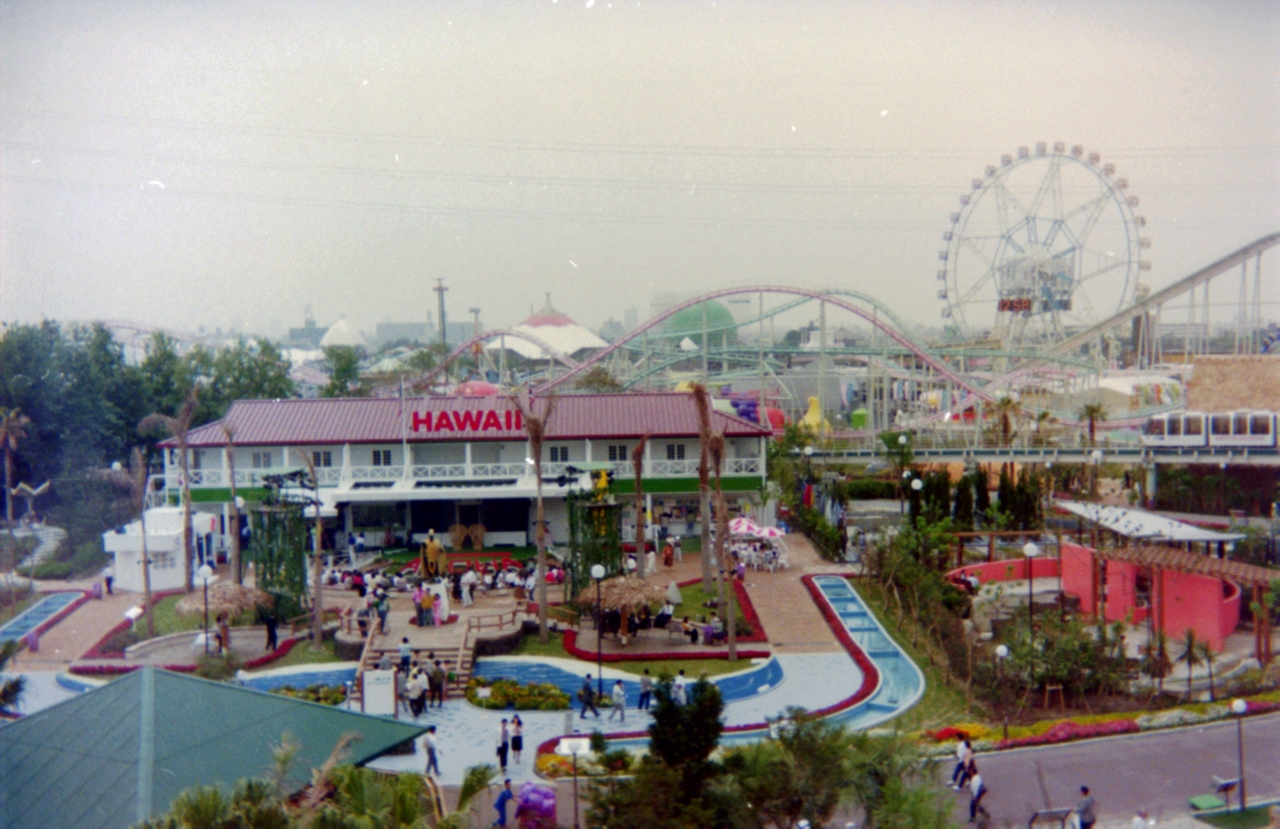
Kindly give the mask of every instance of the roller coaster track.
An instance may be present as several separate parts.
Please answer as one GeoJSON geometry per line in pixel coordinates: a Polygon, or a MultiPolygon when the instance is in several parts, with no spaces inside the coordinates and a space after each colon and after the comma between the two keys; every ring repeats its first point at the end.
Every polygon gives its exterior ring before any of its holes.
{"type": "MultiPolygon", "coordinates": [[[[493,329],[473,336],[454,349],[433,369],[411,381],[412,388],[416,390],[424,390],[456,359],[466,354],[477,344],[483,345],[485,341],[503,336],[524,340],[542,349],[553,359],[571,368],[577,367],[578,363],[536,335],[512,329],[493,329]]],[[[379,397],[396,396],[399,392],[399,384],[387,384],[372,390],[372,396],[379,397]]]]}
{"type": "Polygon", "coordinates": [[[768,293],[798,296],[810,300],[824,301],[853,314],[871,325],[899,346],[933,369],[937,374],[979,399],[994,403],[999,397],[951,368],[944,359],[906,333],[906,327],[891,311],[870,296],[852,291],[822,291],[786,286],[747,286],[719,290],[707,293],[678,304],[649,320],[627,335],[564,373],[541,384],[532,391],[536,394],[546,394],[556,387],[572,379],[660,325],[669,318],[688,308],[728,296],[768,293]],[[851,297],[871,305],[871,311],[844,298],[851,297]]]}
{"type": "Polygon", "coordinates": [[[1151,295],[1109,318],[1050,347],[1048,351],[1052,353],[1066,353],[1081,347],[1093,339],[1146,313],[1165,304],[1170,300],[1188,292],[1269,249],[1280,243],[1280,233],[1273,233],[1254,242],[1151,295]]]}

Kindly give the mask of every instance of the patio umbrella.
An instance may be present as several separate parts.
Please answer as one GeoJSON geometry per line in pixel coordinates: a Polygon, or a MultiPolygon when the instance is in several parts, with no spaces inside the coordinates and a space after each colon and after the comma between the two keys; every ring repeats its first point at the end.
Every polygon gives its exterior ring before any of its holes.
{"type": "MultiPolygon", "coordinates": [[[[601,582],[599,591],[601,607],[607,609],[630,610],[662,601],[665,595],[663,589],[638,578],[630,577],[616,577],[601,582]]],[[[575,600],[580,607],[595,607],[597,590],[587,588],[575,600]]]]}
{"type": "MultiPolygon", "coordinates": [[[[263,591],[227,582],[217,582],[208,588],[208,607],[211,617],[226,612],[231,618],[256,607],[269,607],[272,603],[272,597],[263,591]]],[[[178,614],[188,616],[201,616],[205,611],[203,592],[199,590],[185,596],[176,603],[175,610],[178,614]]]]}
{"type": "Polygon", "coordinates": [[[779,538],[785,535],[784,532],[776,527],[761,527],[753,534],[757,537],[770,539],[779,538]]]}
{"type": "Polygon", "coordinates": [[[734,535],[756,535],[761,530],[760,526],[750,519],[745,517],[739,517],[731,520],[728,526],[729,532],[734,535]]]}

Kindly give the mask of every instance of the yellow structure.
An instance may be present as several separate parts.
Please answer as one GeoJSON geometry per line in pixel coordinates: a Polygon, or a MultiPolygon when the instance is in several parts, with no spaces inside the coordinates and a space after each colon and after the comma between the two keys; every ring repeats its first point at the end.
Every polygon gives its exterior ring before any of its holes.
{"type": "Polygon", "coordinates": [[[805,415],[800,419],[800,426],[815,435],[822,436],[830,434],[832,425],[823,417],[820,407],[819,399],[812,395],[808,400],[808,409],[805,415]]]}

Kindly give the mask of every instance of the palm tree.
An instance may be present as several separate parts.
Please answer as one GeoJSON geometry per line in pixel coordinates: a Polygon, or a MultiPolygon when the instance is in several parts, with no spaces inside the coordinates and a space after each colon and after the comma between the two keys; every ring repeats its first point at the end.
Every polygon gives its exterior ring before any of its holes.
{"type": "Polygon", "coordinates": [[[1006,446],[1010,445],[1013,435],[1013,424],[1020,412],[1019,403],[1010,397],[1006,396],[999,399],[995,407],[1000,424],[1001,445],[1006,446]]]}
{"type": "Polygon", "coordinates": [[[237,585],[243,584],[241,561],[240,518],[236,485],[236,476],[234,456],[234,427],[224,420],[220,426],[227,441],[226,454],[231,506],[230,526],[231,544],[231,569],[237,585]]]}
{"type": "Polygon", "coordinates": [[[549,643],[547,608],[547,596],[546,575],[547,569],[545,519],[543,495],[542,466],[542,451],[546,426],[554,407],[554,397],[548,397],[541,416],[536,413],[532,397],[526,394],[525,400],[514,394],[510,399],[522,415],[529,442],[536,483],[536,516],[535,541],[537,550],[536,575],[539,633],[539,644],[549,643]]]}
{"type": "Polygon", "coordinates": [[[1215,695],[1213,664],[1214,655],[1208,642],[1204,641],[1199,641],[1195,644],[1203,662],[1207,666],[1209,685],[1209,701],[1213,703],[1215,695]]]}
{"type": "Polygon", "coordinates": [[[1175,662],[1187,664],[1187,698],[1191,698],[1193,674],[1194,669],[1203,663],[1203,658],[1201,652],[1201,642],[1197,639],[1194,629],[1189,628],[1181,642],[1182,652],[1175,662]]]}
{"type": "Polygon", "coordinates": [[[1087,423],[1089,445],[1094,446],[1096,439],[1096,429],[1097,423],[1106,421],[1107,417],[1106,407],[1096,402],[1082,405],[1077,414],[1077,419],[1087,423]]]}
{"type": "Polygon", "coordinates": [[[488,764],[467,767],[459,793],[458,802],[452,814],[444,817],[436,823],[436,829],[465,829],[472,824],[472,812],[474,808],[474,799],[482,791],[486,790],[497,781],[498,769],[488,764]]]}
{"type": "Polygon", "coordinates": [[[310,453],[294,449],[306,468],[308,477],[304,485],[312,490],[314,494],[313,507],[315,511],[315,522],[313,551],[314,555],[312,572],[313,586],[311,633],[311,648],[316,649],[323,649],[323,571],[322,562],[323,520],[321,514],[321,500],[319,496],[319,477],[313,457],[310,453]]]}
{"type": "Polygon", "coordinates": [[[11,538],[13,533],[13,455],[17,450],[19,441],[27,438],[25,427],[31,425],[30,419],[21,413],[20,408],[16,407],[10,409],[0,408],[0,447],[3,447],[5,466],[5,488],[6,520],[11,538]]]}
{"type": "Polygon", "coordinates": [[[702,582],[704,590],[712,580],[710,540],[710,483],[709,445],[711,438],[711,428],[710,417],[711,405],[706,387],[699,383],[693,383],[690,390],[695,402],[699,421],[700,462],[698,466],[701,521],[701,536],[702,582]]]}
{"type": "Polygon", "coordinates": [[[725,547],[728,536],[728,511],[721,485],[721,475],[725,442],[723,435],[717,433],[712,435],[709,444],[709,454],[713,463],[715,478],[716,536],[715,553],[718,566],[717,571],[718,607],[725,613],[728,639],[728,657],[730,661],[737,661],[736,641],[736,614],[733,601],[726,596],[726,588],[724,583],[725,563],[725,547]]]}
{"type": "Polygon", "coordinates": [[[139,512],[142,572],[144,593],[143,601],[144,617],[149,638],[154,638],[156,634],[153,614],[149,554],[147,546],[146,514],[148,490],[149,466],[142,449],[135,447],[132,453],[128,473],[125,479],[128,485],[134,508],[139,512]]]}
{"type": "Polygon", "coordinates": [[[634,472],[636,505],[636,536],[638,565],[637,569],[643,580],[647,580],[645,563],[647,554],[645,501],[642,482],[644,457],[648,438],[647,434],[642,436],[631,454],[631,458],[634,472]]]}
{"type": "Polygon", "coordinates": [[[191,519],[191,510],[188,437],[195,415],[200,386],[196,385],[191,390],[175,416],[171,416],[155,413],[143,418],[138,427],[139,433],[144,435],[160,431],[167,433],[175,442],[179,453],[183,514],[183,559],[184,591],[190,593],[193,589],[193,533],[191,519]]]}

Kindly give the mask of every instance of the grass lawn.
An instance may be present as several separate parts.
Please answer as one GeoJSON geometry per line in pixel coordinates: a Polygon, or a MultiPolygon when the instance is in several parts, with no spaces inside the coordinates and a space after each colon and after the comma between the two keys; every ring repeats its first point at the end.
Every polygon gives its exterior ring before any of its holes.
{"type": "MultiPolygon", "coordinates": [[[[447,554],[461,553],[468,557],[475,555],[497,558],[505,556],[522,562],[531,559],[536,556],[536,546],[504,546],[502,547],[486,547],[477,553],[468,547],[460,551],[453,551],[445,550],[447,554]]],[[[420,554],[417,550],[402,550],[391,551],[382,558],[386,560],[402,566],[418,559],[420,554]]]]}
{"type": "MultiPolygon", "coordinates": [[[[639,675],[647,668],[654,677],[666,672],[674,677],[679,670],[684,670],[688,676],[695,678],[703,674],[709,677],[739,671],[749,666],[749,660],[740,660],[736,663],[721,659],[682,659],[678,660],[637,660],[606,663],[609,668],[639,675]]],[[[514,655],[523,655],[553,657],[572,660],[576,659],[564,649],[561,634],[552,634],[547,645],[539,644],[536,636],[526,636],[514,655]]],[[[591,664],[584,662],[585,670],[589,670],[591,664]]]]}
{"type": "Polygon", "coordinates": [[[311,648],[309,641],[301,641],[294,645],[288,654],[282,658],[265,666],[264,669],[273,669],[297,665],[324,663],[330,663],[342,661],[334,654],[334,645],[331,639],[324,643],[324,648],[316,650],[311,648]]]}
{"type": "MultiPolygon", "coordinates": [[[[153,614],[157,636],[202,629],[204,625],[203,613],[192,616],[179,615],[175,609],[177,602],[184,597],[180,594],[164,598],[154,606],[153,614]]],[[[233,627],[255,624],[254,613],[242,614],[231,621],[233,627]]],[[[146,626],[144,617],[140,617],[134,624],[133,631],[140,641],[146,638],[146,626]]],[[[215,623],[215,617],[211,614],[209,621],[211,629],[215,623]]]]}
{"type": "MultiPolygon", "coordinates": [[[[687,615],[693,621],[697,621],[699,617],[708,616],[713,610],[703,606],[704,602],[717,598],[715,588],[713,583],[708,591],[704,591],[701,582],[680,588],[683,603],[676,608],[675,619],[681,619],[687,615]]],[[[727,599],[733,606],[736,619],[737,631],[743,631],[746,623],[731,585],[727,581],[725,586],[727,599]]],[[[720,614],[722,618],[726,618],[724,614],[720,614]]]]}
{"type": "Polygon", "coordinates": [[[947,682],[941,669],[920,650],[912,646],[910,634],[896,627],[886,609],[879,587],[869,580],[851,579],[851,583],[886,629],[921,669],[926,679],[925,693],[916,705],[893,722],[905,730],[934,729],[962,722],[983,721],[985,717],[979,708],[969,706],[962,689],[947,682]]]}
{"type": "Polygon", "coordinates": [[[1271,808],[1267,806],[1249,808],[1243,811],[1232,811],[1204,817],[1196,817],[1196,820],[1212,826],[1228,829],[1253,829],[1271,825],[1270,818],[1271,808]]]}
{"type": "Polygon", "coordinates": [[[0,605],[0,624],[3,624],[20,614],[37,601],[43,598],[43,594],[35,593],[27,595],[25,590],[14,592],[21,597],[11,603],[0,605]]]}

